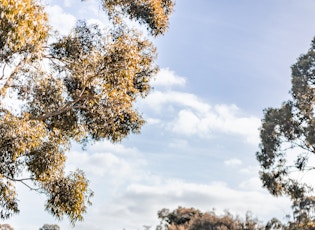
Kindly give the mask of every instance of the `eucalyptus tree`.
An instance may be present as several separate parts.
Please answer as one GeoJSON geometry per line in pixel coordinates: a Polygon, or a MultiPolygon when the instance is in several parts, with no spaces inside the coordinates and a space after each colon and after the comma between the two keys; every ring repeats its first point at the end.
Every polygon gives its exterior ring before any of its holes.
{"type": "Polygon", "coordinates": [[[8,224],[0,224],[0,230],[13,230],[15,229],[8,224]]]}
{"type": "Polygon", "coordinates": [[[132,105],[137,98],[146,96],[150,90],[149,79],[159,70],[155,63],[156,51],[149,39],[164,34],[168,26],[169,17],[174,5],[173,0],[100,0],[100,4],[110,20],[105,29],[95,25],[89,25],[83,21],[78,22],[68,35],[62,36],[52,32],[44,4],[39,0],[0,0],[0,7],[0,208],[0,218],[8,218],[19,212],[16,188],[16,183],[21,183],[31,189],[47,196],[45,209],[57,218],[68,217],[72,223],[82,220],[93,193],[88,186],[89,182],[83,171],[79,170],[66,174],[64,170],[67,152],[74,141],[83,144],[92,141],[108,140],[118,142],[131,133],[138,133],[145,121],[132,105]],[[146,28],[148,32],[145,36],[138,30],[130,27],[129,19],[146,28]]]}
{"type": "Polygon", "coordinates": [[[250,212],[247,213],[244,220],[237,216],[235,217],[227,211],[222,215],[218,215],[213,211],[204,213],[199,210],[194,208],[189,208],[179,207],[171,212],[169,209],[163,209],[158,212],[158,217],[161,222],[156,228],[156,230],[221,230],[258,230],[279,229],[281,228],[276,228],[275,221],[268,223],[268,225],[264,225],[258,220],[252,217],[250,212]]]}
{"type": "Polygon", "coordinates": [[[300,56],[292,67],[292,86],[291,91],[292,99],[284,102],[280,108],[267,108],[264,112],[260,134],[261,141],[260,148],[256,155],[261,167],[260,176],[264,186],[275,196],[285,195],[290,197],[293,202],[292,206],[296,224],[303,224],[299,228],[304,230],[306,225],[310,225],[315,226],[314,212],[315,210],[315,199],[311,182],[303,180],[311,171],[315,169],[314,161],[315,149],[315,68],[315,40],[313,40],[310,48],[306,54],[300,56]]]}
{"type": "Polygon", "coordinates": [[[58,225],[54,224],[45,224],[40,228],[38,229],[41,230],[60,230],[60,227],[58,225]]]}

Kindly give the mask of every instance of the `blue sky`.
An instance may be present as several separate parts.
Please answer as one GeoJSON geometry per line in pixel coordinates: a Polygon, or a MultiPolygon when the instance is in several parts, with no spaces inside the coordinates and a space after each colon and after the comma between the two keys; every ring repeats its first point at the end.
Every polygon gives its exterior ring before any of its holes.
{"type": "MultiPolygon", "coordinates": [[[[264,108],[281,105],[283,101],[289,99],[290,81],[290,67],[296,60],[300,54],[306,52],[315,33],[315,2],[311,0],[267,0],[263,1],[253,0],[199,0],[195,1],[177,0],[175,10],[171,18],[169,31],[165,35],[154,40],[159,55],[157,60],[161,70],[153,82],[154,89],[148,97],[135,105],[143,114],[147,121],[140,135],[131,135],[121,143],[115,145],[106,141],[97,143],[83,152],[79,146],[74,145],[68,156],[67,170],[83,169],[91,182],[91,187],[95,193],[93,204],[88,210],[84,222],[78,223],[74,229],[108,230],[132,230],[143,229],[143,225],[155,226],[158,222],[156,212],[162,208],[174,209],[179,206],[193,207],[206,211],[216,209],[219,213],[226,209],[243,216],[248,209],[261,220],[267,220],[275,216],[282,220],[290,211],[290,203],[284,198],[275,199],[262,188],[258,176],[259,169],[255,157],[259,142],[258,131],[264,108]]],[[[106,18],[101,10],[97,1],[89,0],[82,3],[76,0],[48,1],[47,9],[52,25],[65,34],[73,25],[76,19],[85,19],[91,22],[106,23],[106,18]]],[[[72,228],[67,219],[60,222],[47,214],[44,210],[45,197],[18,186],[21,213],[7,221],[16,229],[37,229],[46,223],[57,224],[64,230],[72,228]]]]}

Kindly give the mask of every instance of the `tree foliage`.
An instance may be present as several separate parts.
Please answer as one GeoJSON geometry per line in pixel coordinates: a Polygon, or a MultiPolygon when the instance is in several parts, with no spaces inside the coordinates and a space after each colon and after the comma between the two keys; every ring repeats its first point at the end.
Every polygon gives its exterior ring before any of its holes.
{"type": "Polygon", "coordinates": [[[58,225],[54,224],[53,225],[51,224],[45,224],[40,228],[38,229],[41,230],[60,230],[60,227],[58,225]]]}
{"type": "Polygon", "coordinates": [[[0,230],[13,230],[15,229],[8,224],[0,224],[0,230]]]}
{"type": "Polygon", "coordinates": [[[64,169],[66,154],[70,147],[71,142],[75,141],[84,144],[89,141],[110,140],[114,142],[119,141],[131,133],[138,133],[144,121],[139,113],[132,107],[137,97],[145,97],[150,91],[149,79],[157,72],[158,68],[154,62],[156,52],[151,42],[137,30],[127,26],[126,19],[131,19],[145,26],[152,36],[156,36],[164,33],[168,26],[168,20],[174,4],[173,0],[100,0],[105,13],[109,15],[110,23],[105,30],[96,25],[90,25],[80,20],[67,36],[53,35],[48,24],[48,17],[40,0],[1,0],[0,5],[0,205],[0,218],[8,218],[15,213],[19,213],[15,184],[20,183],[47,196],[46,209],[57,218],[68,216],[72,223],[82,219],[93,193],[88,187],[89,183],[81,169],[66,175],[64,169]]]}
{"type": "Polygon", "coordinates": [[[295,218],[294,220],[290,220],[283,223],[277,219],[273,218],[266,223],[264,223],[253,217],[250,211],[246,213],[245,218],[241,218],[238,216],[234,216],[228,211],[221,215],[216,214],[215,211],[207,212],[204,213],[199,210],[194,208],[189,208],[179,207],[171,212],[169,209],[163,209],[158,212],[158,217],[160,220],[160,224],[156,228],[156,230],[302,230],[315,230],[315,223],[313,219],[306,216],[304,218],[300,219],[295,218]]]}
{"type": "Polygon", "coordinates": [[[264,111],[264,116],[260,133],[261,142],[260,146],[260,150],[256,155],[261,167],[260,176],[264,186],[275,196],[287,195],[293,200],[293,214],[297,225],[302,224],[303,227],[300,226],[296,229],[309,229],[304,226],[314,225],[315,198],[312,194],[313,189],[310,184],[305,183],[302,179],[304,175],[314,169],[315,139],[315,118],[314,114],[315,92],[315,40],[313,40],[311,47],[306,54],[300,56],[295,64],[291,67],[292,71],[292,86],[291,90],[292,100],[284,102],[280,108],[269,108],[264,111]]]}
{"type": "Polygon", "coordinates": [[[218,215],[213,211],[204,213],[199,210],[194,208],[189,208],[179,207],[171,212],[169,209],[163,209],[158,212],[158,216],[161,221],[160,225],[155,229],[160,230],[164,229],[167,230],[256,230],[277,229],[270,226],[275,226],[275,224],[270,224],[266,226],[256,219],[252,217],[251,213],[247,213],[244,220],[238,217],[234,217],[230,212],[226,212],[222,215],[218,215]]]}

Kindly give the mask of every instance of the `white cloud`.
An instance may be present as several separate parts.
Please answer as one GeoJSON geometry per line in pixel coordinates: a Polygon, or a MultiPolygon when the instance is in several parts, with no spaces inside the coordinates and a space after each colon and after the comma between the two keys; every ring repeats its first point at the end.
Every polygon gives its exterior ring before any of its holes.
{"type": "Polygon", "coordinates": [[[123,155],[125,154],[131,156],[136,156],[139,154],[137,148],[133,147],[127,147],[120,143],[113,143],[109,141],[105,140],[103,141],[99,141],[95,143],[92,144],[87,150],[87,152],[91,153],[104,152],[109,152],[117,154],[121,154],[123,155]]]}
{"type": "Polygon", "coordinates": [[[259,167],[257,166],[249,166],[242,168],[240,171],[241,173],[250,175],[254,173],[257,173],[259,171],[259,167]]]}
{"type": "Polygon", "coordinates": [[[172,85],[185,85],[185,80],[179,77],[174,72],[167,69],[162,69],[159,75],[158,79],[162,79],[157,82],[157,86],[153,92],[144,100],[139,104],[145,109],[149,109],[147,117],[152,120],[158,119],[154,117],[163,114],[164,128],[178,135],[195,136],[203,138],[209,138],[218,134],[240,135],[248,143],[255,145],[259,144],[259,133],[260,119],[254,116],[248,115],[241,111],[236,105],[216,104],[212,105],[191,93],[177,91],[171,88],[172,85]],[[168,89],[158,86],[164,86],[169,85],[168,89]]]}
{"type": "Polygon", "coordinates": [[[126,189],[124,193],[118,195],[109,207],[116,207],[112,209],[111,208],[104,210],[104,218],[112,219],[118,214],[122,215],[127,217],[121,219],[129,219],[138,220],[134,224],[126,222],[115,227],[118,228],[135,229],[143,224],[154,225],[158,223],[156,214],[159,209],[166,208],[174,209],[179,206],[192,207],[205,211],[209,211],[215,208],[218,212],[222,212],[227,209],[235,214],[244,215],[247,211],[251,211],[261,219],[265,221],[272,217],[269,215],[280,217],[284,217],[286,213],[282,210],[289,210],[289,203],[287,199],[276,199],[266,192],[262,191],[253,190],[249,187],[242,189],[234,189],[221,182],[217,182],[208,184],[202,184],[190,183],[178,180],[170,179],[158,184],[149,185],[137,184],[130,184],[126,189]]]}
{"type": "Polygon", "coordinates": [[[172,148],[179,149],[180,149],[184,148],[188,146],[188,141],[183,139],[175,139],[177,140],[172,140],[174,141],[170,142],[168,146],[172,148]]]}
{"type": "Polygon", "coordinates": [[[76,18],[72,15],[68,13],[64,12],[64,11],[60,6],[56,5],[49,5],[45,7],[48,14],[49,20],[50,25],[55,29],[56,29],[61,33],[59,34],[65,35],[69,33],[74,26],[76,22],[76,18]]]}
{"type": "Polygon", "coordinates": [[[161,112],[162,109],[165,109],[165,105],[170,104],[168,105],[181,106],[192,108],[198,111],[204,112],[208,111],[211,107],[210,105],[206,103],[201,100],[195,95],[190,93],[186,93],[175,91],[166,91],[168,92],[161,91],[157,91],[157,90],[148,95],[148,97],[142,102],[149,108],[153,109],[154,111],[161,112]]]}
{"type": "Polygon", "coordinates": [[[152,118],[148,118],[147,120],[146,118],[146,123],[150,125],[160,124],[162,121],[160,119],[152,118]]]}
{"type": "Polygon", "coordinates": [[[238,166],[242,164],[242,161],[241,160],[236,158],[234,158],[224,161],[224,164],[227,166],[238,166]]]}
{"type": "MultiPolygon", "coordinates": [[[[243,215],[246,211],[250,210],[261,219],[265,221],[273,217],[283,218],[290,209],[288,200],[282,198],[278,199],[274,198],[262,189],[258,178],[254,177],[247,179],[234,188],[229,186],[223,181],[205,183],[193,183],[175,178],[163,178],[158,175],[152,175],[148,169],[146,163],[145,155],[134,148],[128,148],[121,144],[115,144],[105,141],[88,148],[88,152],[78,151],[71,151],[68,155],[67,169],[72,170],[78,167],[84,170],[91,182],[91,187],[95,194],[93,201],[93,206],[89,208],[84,221],[77,224],[75,228],[79,230],[88,229],[94,230],[103,229],[105,225],[107,229],[141,229],[142,225],[150,225],[154,226],[158,224],[157,211],[163,208],[175,209],[179,206],[192,207],[205,211],[215,209],[220,212],[227,209],[236,214],[243,215]]],[[[23,219],[25,214],[35,209],[40,213],[43,206],[44,199],[34,199],[38,194],[33,194],[28,191],[20,193],[23,203],[20,216],[14,219],[14,227],[19,226],[26,220],[19,222],[19,218],[23,219]]],[[[69,221],[56,222],[45,212],[45,218],[41,216],[43,223],[57,223],[63,229],[71,229],[69,221]]],[[[226,164],[239,164],[239,159],[229,159],[226,164]]],[[[33,225],[23,228],[29,230],[37,226],[33,225]]]]}
{"type": "Polygon", "coordinates": [[[72,162],[68,167],[70,171],[74,170],[73,166],[77,167],[84,168],[86,172],[98,177],[107,176],[111,176],[114,174],[118,175],[117,173],[124,175],[128,174],[130,170],[129,164],[124,160],[119,158],[111,153],[98,153],[90,154],[86,152],[75,152],[73,151],[68,154],[68,160],[72,162]]]}
{"type": "Polygon", "coordinates": [[[64,6],[67,7],[71,7],[74,3],[74,1],[72,0],[64,0],[64,6]]]}
{"type": "Polygon", "coordinates": [[[180,112],[179,110],[178,116],[174,124],[172,121],[171,126],[171,130],[176,133],[181,134],[190,135],[201,134],[199,133],[206,130],[202,129],[205,127],[200,124],[202,123],[199,118],[199,117],[195,115],[192,111],[188,110],[181,110],[180,112]]]}
{"type": "MultiPolygon", "coordinates": [[[[284,199],[275,199],[264,190],[262,190],[257,178],[251,178],[243,182],[236,188],[229,187],[225,182],[196,183],[192,183],[176,178],[163,178],[158,175],[152,175],[147,167],[145,155],[134,148],[128,148],[121,144],[113,144],[107,141],[95,144],[85,152],[81,151],[73,151],[68,154],[68,162],[67,166],[69,170],[78,167],[84,170],[91,182],[92,190],[96,193],[93,202],[93,206],[89,208],[84,222],[78,224],[75,229],[91,229],[96,230],[105,228],[101,223],[106,222],[106,229],[137,229],[144,225],[152,225],[154,226],[158,224],[157,211],[163,208],[175,209],[179,206],[194,207],[203,211],[208,211],[214,208],[219,211],[227,209],[236,214],[243,215],[246,211],[250,210],[261,219],[266,220],[272,216],[276,216],[280,218],[286,214],[282,210],[289,210],[289,203],[284,199]]],[[[241,161],[235,158],[225,161],[226,165],[238,165],[241,161]]],[[[173,141],[174,145],[185,146],[186,141],[173,141]]],[[[68,229],[68,222],[58,224],[64,229],[68,229]]]]}
{"type": "Polygon", "coordinates": [[[249,179],[240,183],[239,188],[246,190],[250,190],[263,191],[262,185],[262,181],[257,177],[253,177],[249,179]]]}
{"type": "Polygon", "coordinates": [[[167,68],[162,68],[158,73],[153,79],[152,81],[152,85],[155,87],[157,86],[162,87],[160,86],[167,87],[180,86],[184,86],[186,83],[186,79],[182,77],[176,75],[175,72],[167,68]]]}
{"type": "MultiPolygon", "coordinates": [[[[99,150],[91,154],[84,152],[72,152],[68,159],[71,165],[83,168],[95,185],[94,190],[96,195],[93,207],[87,214],[85,221],[77,225],[77,229],[84,229],[88,228],[93,230],[102,229],[101,223],[106,222],[106,228],[113,229],[137,229],[144,225],[150,225],[154,226],[158,224],[157,211],[163,208],[175,209],[179,206],[192,207],[205,211],[209,211],[215,208],[219,213],[226,209],[235,214],[243,215],[247,211],[251,211],[263,221],[269,220],[272,217],[283,218],[290,210],[290,203],[287,199],[281,198],[277,199],[273,197],[266,191],[261,188],[261,183],[258,177],[252,177],[243,181],[235,188],[230,187],[223,181],[204,183],[192,183],[176,178],[163,178],[157,175],[152,175],[146,167],[145,155],[141,154],[135,149],[127,148],[120,144],[115,145],[105,141],[97,146],[93,146],[94,150],[99,150]],[[101,150],[103,145],[103,153],[101,150]]],[[[232,158],[224,162],[227,166],[243,164],[238,158],[232,158]]],[[[177,145],[185,145],[185,141],[182,142],[178,141],[177,145]]]]}
{"type": "Polygon", "coordinates": [[[125,183],[132,181],[138,181],[144,178],[142,170],[139,171],[139,169],[145,167],[147,163],[146,161],[136,149],[131,148],[127,148],[120,144],[113,144],[108,141],[104,141],[96,144],[91,147],[86,151],[70,151],[67,155],[68,162],[67,167],[67,171],[73,171],[77,168],[79,168],[86,172],[88,177],[92,177],[98,180],[103,178],[107,178],[107,182],[114,186],[119,186],[125,183]]]}
{"type": "Polygon", "coordinates": [[[234,105],[229,106],[227,105],[217,105],[210,109],[212,107],[209,105],[204,107],[209,109],[205,111],[192,110],[194,108],[183,109],[177,112],[176,118],[172,120],[169,124],[170,130],[178,134],[191,135],[196,135],[202,137],[209,137],[216,134],[213,133],[223,133],[235,135],[239,135],[245,138],[247,142],[252,144],[257,145],[259,141],[259,135],[258,130],[260,123],[260,119],[253,116],[245,116],[238,113],[239,109],[234,105]]]}

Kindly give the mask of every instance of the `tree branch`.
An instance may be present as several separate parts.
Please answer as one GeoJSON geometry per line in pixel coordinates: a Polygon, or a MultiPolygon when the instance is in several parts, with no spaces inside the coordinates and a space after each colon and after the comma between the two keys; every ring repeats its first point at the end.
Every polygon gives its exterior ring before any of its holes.
{"type": "Polygon", "coordinates": [[[5,62],[2,69],[2,75],[0,79],[1,80],[5,79],[4,78],[4,74],[5,70],[7,64],[5,62]]]}
{"type": "MultiPolygon", "coordinates": [[[[7,90],[11,85],[11,83],[16,75],[17,75],[18,71],[22,68],[22,66],[30,60],[30,56],[26,57],[24,57],[15,68],[8,78],[7,79],[5,83],[1,89],[0,90],[0,96],[5,96],[7,90]]],[[[4,69],[3,71],[3,75],[4,75],[4,69]]],[[[5,76],[1,76],[3,77],[5,76]]]]}
{"type": "Polygon", "coordinates": [[[27,184],[25,181],[33,181],[36,179],[32,178],[23,178],[17,179],[9,177],[5,175],[2,174],[0,175],[8,180],[15,182],[19,182],[28,188],[33,191],[38,191],[36,192],[43,193],[40,190],[40,188],[34,188],[27,184]]]}
{"type": "Polygon", "coordinates": [[[72,101],[69,102],[64,105],[64,106],[57,110],[53,112],[48,113],[41,116],[33,117],[30,118],[33,120],[38,120],[42,121],[48,118],[59,115],[68,111],[72,109],[79,108],[82,106],[75,106],[75,104],[82,100],[89,98],[93,98],[92,96],[86,95],[81,95],[81,96],[72,101]]]}

